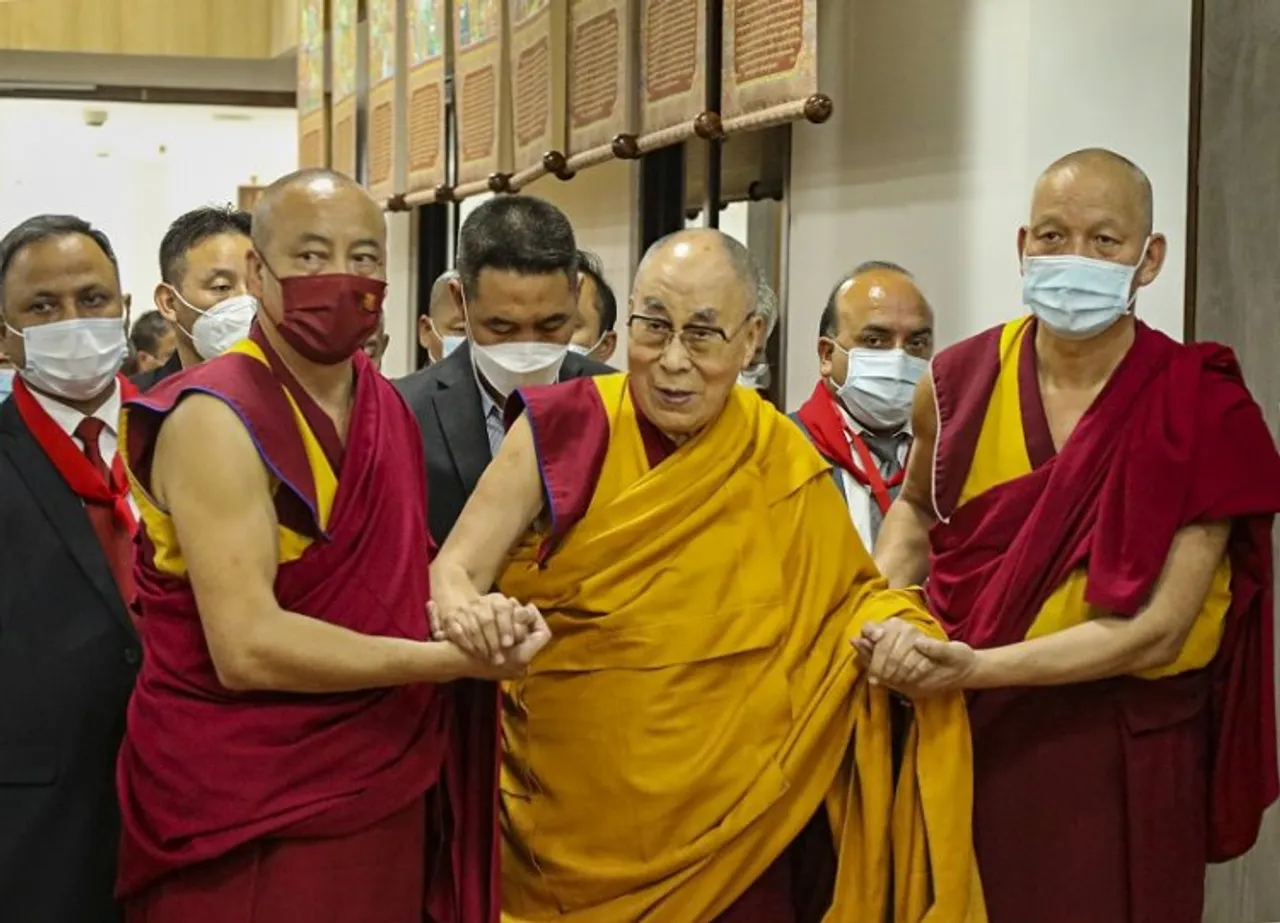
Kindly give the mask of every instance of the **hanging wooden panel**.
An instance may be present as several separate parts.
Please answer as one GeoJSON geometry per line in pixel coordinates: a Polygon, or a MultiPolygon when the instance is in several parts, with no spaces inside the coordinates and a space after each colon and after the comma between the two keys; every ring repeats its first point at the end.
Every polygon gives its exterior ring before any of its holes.
{"type": "Polygon", "coordinates": [[[568,0],[508,0],[510,48],[508,57],[512,106],[513,159],[517,186],[545,173],[543,158],[548,151],[564,152],[566,144],[565,127],[567,103],[567,22],[568,0]]]}
{"type": "Polygon", "coordinates": [[[330,165],[329,116],[325,95],[328,49],[328,8],[326,0],[300,0],[298,71],[299,167],[326,167],[330,165]]]}
{"type": "Polygon", "coordinates": [[[450,22],[445,0],[408,0],[406,23],[408,34],[408,126],[406,191],[412,193],[432,189],[446,182],[446,53],[450,22]]]}
{"type": "Polygon", "coordinates": [[[641,52],[642,132],[650,141],[643,145],[646,150],[682,140],[692,134],[694,120],[706,109],[706,74],[705,51],[706,6],[703,0],[648,0],[643,6],[641,21],[641,52]]]}
{"type": "Polygon", "coordinates": [[[453,0],[455,106],[457,134],[457,194],[464,195],[485,191],[490,174],[509,174],[511,170],[511,108],[504,35],[504,2],[500,0],[453,0]]]}
{"type": "Polygon", "coordinates": [[[356,95],[358,83],[358,0],[330,0],[332,17],[331,87],[332,165],[335,170],[357,179],[358,112],[356,95]]]}
{"type": "Polygon", "coordinates": [[[399,11],[402,6],[401,0],[367,0],[369,85],[368,132],[368,183],[372,196],[384,200],[397,191],[395,187],[402,170],[401,134],[399,128],[403,115],[403,105],[397,75],[402,72],[404,46],[399,11]]]}
{"type": "Polygon", "coordinates": [[[573,159],[581,160],[595,152],[609,153],[611,143],[618,134],[636,134],[639,73],[636,36],[639,3],[635,0],[572,0],[569,13],[569,108],[568,147],[573,159]]]}
{"type": "Polygon", "coordinates": [[[738,127],[733,123],[748,120],[751,124],[801,118],[805,101],[818,91],[817,48],[818,0],[725,0],[723,10],[722,113],[727,131],[738,127]]]}

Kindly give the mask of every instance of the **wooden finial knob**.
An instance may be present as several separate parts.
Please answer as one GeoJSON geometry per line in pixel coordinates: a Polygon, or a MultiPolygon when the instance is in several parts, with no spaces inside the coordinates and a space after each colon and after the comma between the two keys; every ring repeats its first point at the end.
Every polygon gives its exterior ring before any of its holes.
{"type": "Polygon", "coordinates": [[[510,179],[510,175],[500,172],[496,172],[489,175],[488,180],[488,186],[491,192],[495,194],[503,194],[511,192],[510,179]]]}
{"type": "Polygon", "coordinates": [[[390,196],[387,200],[385,208],[389,212],[406,212],[410,210],[405,200],[405,195],[402,193],[397,193],[390,196]]]}
{"type": "Polygon", "coordinates": [[[707,110],[698,115],[694,123],[695,134],[700,138],[706,141],[722,141],[725,135],[720,114],[716,112],[707,110]]]}
{"type": "Polygon", "coordinates": [[[822,124],[829,120],[833,112],[834,105],[832,100],[828,95],[821,93],[810,95],[806,100],[804,106],[804,116],[807,121],[814,124],[822,124]]]}
{"type": "Polygon", "coordinates": [[[439,184],[434,189],[434,202],[442,204],[452,202],[454,198],[453,188],[447,184],[439,184]]]}
{"type": "Polygon", "coordinates": [[[571,180],[575,174],[568,169],[568,162],[563,152],[552,150],[545,153],[542,158],[542,164],[547,173],[563,181],[571,180]]]}
{"type": "Polygon", "coordinates": [[[614,137],[611,143],[611,150],[615,157],[621,160],[632,160],[640,158],[641,154],[637,138],[634,134],[626,133],[620,133],[614,137]]]}

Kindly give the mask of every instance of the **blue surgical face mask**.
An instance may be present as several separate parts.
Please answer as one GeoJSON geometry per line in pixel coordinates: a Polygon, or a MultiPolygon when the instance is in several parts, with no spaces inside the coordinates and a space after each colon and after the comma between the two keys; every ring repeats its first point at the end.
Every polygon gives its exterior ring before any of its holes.
{"type": "Polygon", "coordinates": [[[1134,299],[1133,281],[1138,268],[1144,263],[1149,238],[1136,265],[1128,265],[1074,255],[1023,257],[1023,300],[1039,321],[1055,334],[1066,339],[1089,339],[1107,330],[1129,311],[1134,299]]]}
{"type": "Polygon", "coordinates": [[[915,389],[928,366],[927,360],[908,354],[900,348],[891,350],[856,348],[846,351],[836,344],[848,357],[846,378],[837,391],[837,396],[853,418],[869,429],[879,431],[902,429],[910,419],[915,389]]]}
{"type": "Polygon", "coordinates": [[[8,398],[12,391],[13,382],[15,371],[11,368],[0,368],[0,403],[8,398]]]}
{"type": "Polygon", "coordinates": [[[442,358],[449,355],[466,341],[466,337],[458,335],[446,335],[441,337],[442,345],[442,358]]]}

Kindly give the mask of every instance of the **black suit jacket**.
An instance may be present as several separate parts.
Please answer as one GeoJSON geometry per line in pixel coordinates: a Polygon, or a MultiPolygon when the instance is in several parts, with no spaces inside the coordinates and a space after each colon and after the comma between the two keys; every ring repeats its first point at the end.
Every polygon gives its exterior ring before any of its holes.
{"type": "Polygon", "coordinates": [[[145,392],[163,380],[182,371],[183,367],[176,348],[169,358],[163,365],[130,377],[131,382],[141,392],[145,392]]]}
{"type": "MultiPolygon", "coordinates": [[[[469,343],[464,343],[443,359],[394,383],[414,412],[422,431],[427,476],[429,526],[434,542],[443,544],[485,468],[492,458],[479,388],[473,369],[469,343]]],[[[614,368],[571,352],[566,357],[559,376],[561,381],[617,372],[614,368]]]]}
{"type": "Polygon", "coordinates": [[[142,651],[107,561],[79,498],[68,487],[23,422],[12,399],[0,404],[0,919],[24,923],[111,923],[122,918],[112,897],[120,826],[114,772],[125,723],[125,712],[142,651]]]}

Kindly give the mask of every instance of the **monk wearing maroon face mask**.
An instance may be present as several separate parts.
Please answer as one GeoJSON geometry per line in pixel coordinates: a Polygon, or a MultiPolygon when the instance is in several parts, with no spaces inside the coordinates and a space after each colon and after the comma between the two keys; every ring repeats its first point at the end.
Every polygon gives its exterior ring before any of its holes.
{"type": "Polygon", "coordinates": [[[143,523],[136,573],[145,655],[117,771],[124,826],[118,884],[131,923],[257,923],[261,921],[494,923],[498,918],[495,867],[497,739],[495,701],[466,701],[467,684],[441,685],[459,677],[502,678],[518,674],[547,637],[535,611],[520,611],[514,631],[522,639],[500,669],[473,659],[451,644],[428,641],[428,548],[420,439],[413,415],[360,349],[381,318],[386,227],[378,206],[352,181],[327,171],[303,171],[269,187],[255,212],[248,287],[261,306],[250,338],[223,355],[166,380],[125,409],[119,438],[143,523]]]}

